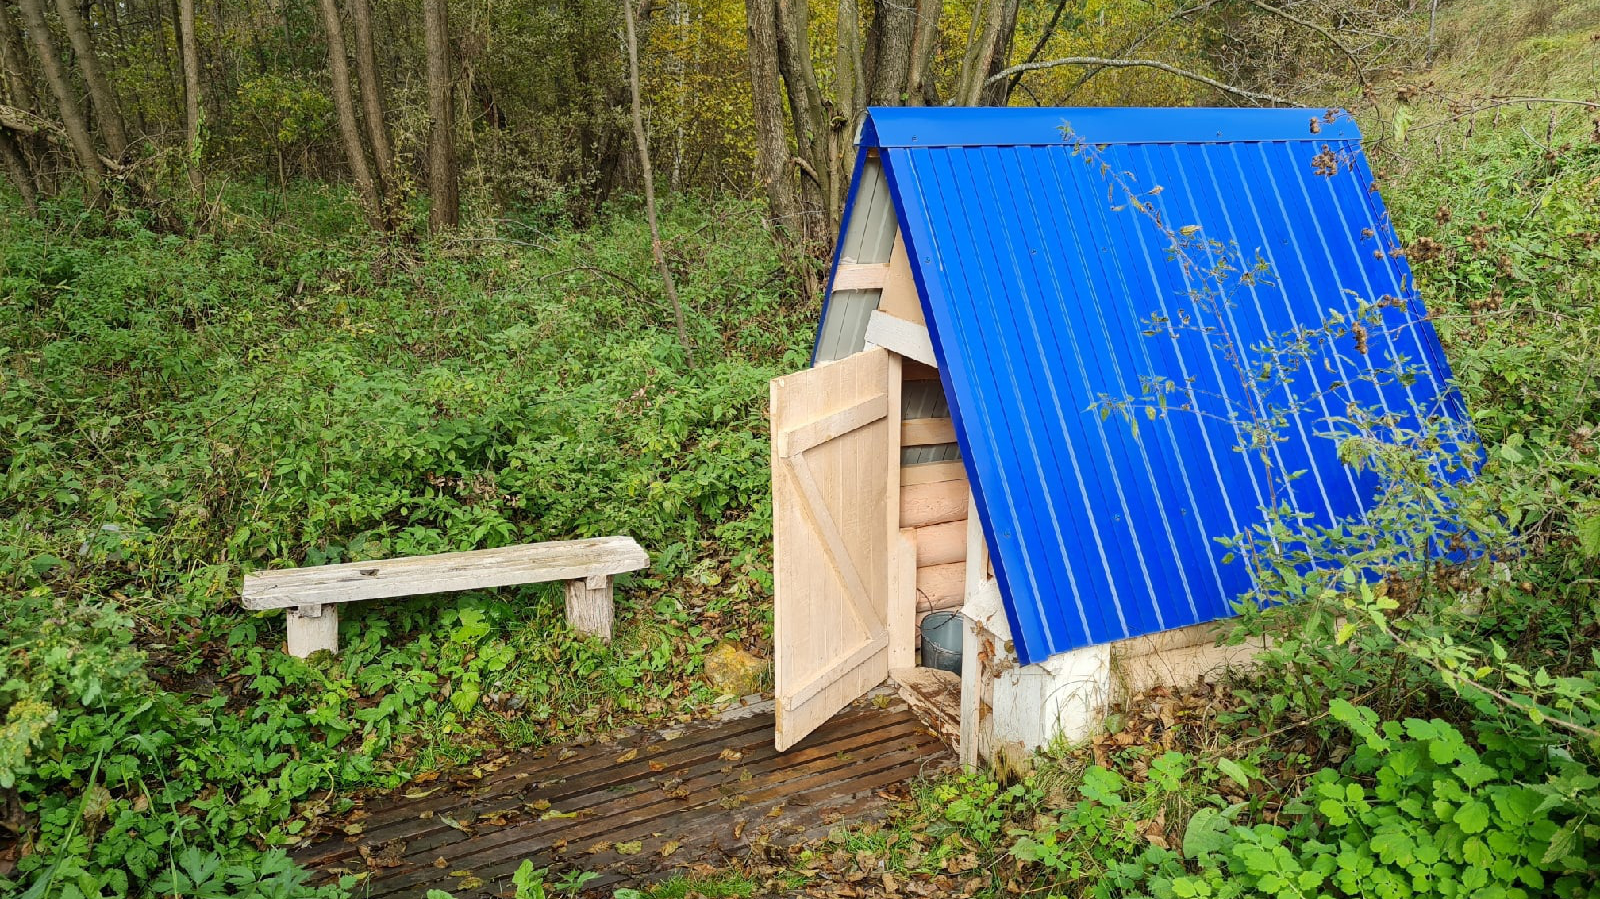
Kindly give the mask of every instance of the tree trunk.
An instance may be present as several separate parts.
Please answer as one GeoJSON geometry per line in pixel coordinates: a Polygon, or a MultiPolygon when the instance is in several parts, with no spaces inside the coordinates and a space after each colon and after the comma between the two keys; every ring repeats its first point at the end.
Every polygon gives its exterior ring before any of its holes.
{"type": "Polygon", "coordinates": [[[782,88],[778,55],[775,0],[746,0],[748,57],[752,89],[756,153],[755,175],[767,194],[770,217],[780,237],[780,245],[788,247],[799,243],[790,236],[801,231],[799,205],[789,164],[789,144],[782,101],[782,88]]]}
{"type": "MultiPolygon", "coordinates": [[[[833,222],[837,222],[838,200],[832,181],[835,169],[829,130],[834,124],[828,120],[822,94],[814,72],[809,35],[809,12],[806,0],[777,0],[777,42],[779,63],[787,93],[799,157],[794,162],[801,170],[799,181],[802,201],[795,227],[808,254],[821,254],[829,242],[833,222]]],[[[841,129],[849,124],[841,120],[841,129]]]]}
{"type": "Polygon", "coordinates": [[[127,150],[127,140],[117,100],[105,75],[86,24],[72,0],[56,0],[55,5],[76,57],[80,71],[88,88],[89,97],[110,155],[114,160],[123,161],[127,150]]]}
{"type": "Polygon", "coordinates": [[[938,99],[930,69],[937,42],[939,20],[942,16],[943,0],[920,0],[918,7],[918,20],[912,46],[907,85],[907,105],[938,105],[938,99]]]}
{"type": "Polygon", "coordinates": [[[656,213],[653,173],[650,158],[648,140],[643,124],[641,108],[641,93],[636,35],[632,0],[619,0],[623,13],[628,60],[628,77],[630,92],[632,126],[639,157],[645,197],[647,223],[650,231],[652,253],[673,311],[678,336],[690,368],[694,364],[692,347],[687,334],[683,310],[671,270],[666,261],[656,213]]]}
{"type": "Polygon", "coordinates": [[[372,18],[369,0],[350,0],[348,7],[350,14],[355,46],[356,73],[360,88],[364,119],[383,195],[388,202],[395,203],[396,182],[393,167],[393,158],[382,100],[382,90],[377,68],[373,38],[372,18]]]}
{"type": "Polygon", "coordinates": [[[83,175],[93,193],[99,190],[105,171],[90,135],[87,121],[73,93],[53,44],[40,0],[18,0],[24,26],[34,46],[45,79],[57,103],[68,139],[83,175]]]}
{"type": "MultiPolygon", "coordinates": [[[[19,31],[4,0],[0,0],[0,66],[4,67],[4,89],[10,103],[28,112],[38,113],[39,109],[28,64],[28,56],[19,31]]],[[[17,134],[11,136],[31,182],[26,189],[35,194],[54,194],[55,184],[45,165],[50,149],[48,140],[39,135],[28,136],[17,134]]]]}
{"type": "Polygon", "coordinates": [[[7,173],[17,189],[25,207],[30,214],[37,214],[38,210],[36,187],[31,169],[21,152],[18,142],[9,131],[0,131],[0,154],[7,173]]]}
{"type": "Polygon", "coordinates": [[[918,11],[914,4],[903,0],[875,0],[872,32],[873,60],[871,83],[868,92],[868,104],[878,106],[898,106],[906,104],[911,68],[912,48],[916,34],[918,11]]]}
{"type": "Polygon", "coordinates": [[[1018,0],[989,0],[979,8],[984,14],[981,30],[974,28],[975,37],[969,45],[964,56],[953,101],[958,105],[996,105],[1004,100],[1006,90],[1003,82],[988,84],[988,78],[1006,67],[1018,12],[1018,0]]]}
{"type": "Polygon", "coordinates": [[[184,83],[187,164],[190,183],[197,196],[203,189],[203,170],[201,164],[201,102],[198,49],[195,28],[194,0],[179,0],[180,28],[180,44],[184,83]]]}
{"type": "Polygon", "coordinates": [[[37,111],[36,102],[27,65],[27,56],[20,33],[11,17],[7,2],[0,0],[0,57],[5,69],[5,83],[14,105],[29,111],[37,111]]]}
{"type": "Polygon", "coordinates": [[[992,36],[987,47],[988,63],[983,72],[984,81],[974,102],[981,106],[1006,106],[1010,83],[1004,80],[990,82],[993,76],[1007,67],[1017,25],[1020,4],[1019,0],[1004,0],[1000,26],[992,36]]]}
{"type": "Polygon", "coordinates": [[[428,149],[428,181],[430,197],[430,229],[435,232],[456,227],[459,222],[459,177],[454,142],[452,75],[450,63],[447,0],[425,0],[424,7],[428,87],[429,128],[428,149]]]}
{"type": "Polygon", "coordinates": [[[341,22],[336,0],[318,0],[328,44],[328,65],[331,83],[331,93],[335,108],[338,127],[346,157],[363,203],[369,221],[375,229],[385,230],[386,223],[381,213],[382,205],[364,149],[357,120],[341,22]]]}

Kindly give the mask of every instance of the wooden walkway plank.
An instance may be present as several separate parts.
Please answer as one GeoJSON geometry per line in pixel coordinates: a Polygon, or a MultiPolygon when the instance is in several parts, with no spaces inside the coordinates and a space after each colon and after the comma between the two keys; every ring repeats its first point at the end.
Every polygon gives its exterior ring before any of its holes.
{"type": "Polygon", "coordinates": [[[435,887],[465,899],[506,893],[511,873],[526,859],[538,867],[599,872],[608,884],[658,878],[685,864],[720,860],[755,843],[783,843],[824,834],[839,821],[872,817],[884,811],[883,789],[954,763],[946,747],[898,701],[886,709],[863,703],[846,710],[785,754],[774,750],[772,713],[688,726],[663,733],[630,733],[615,741],[533,751],[478,779],[440,777],[423,796],[416,783],[367,804],[364,831],[353,837],[336,835],[297,850],[294,857],[329,878],[342,873],[367,872],[360,893],[370,898],[419,895],[435,887]]]}
{"type": "MultiPolygon", "coordinates": [[[[558,812],[578,813],[588,808],[572,800],[602,801],[619,797],[619,791],[640,792],[654,787],[650,779],[660,780],[667,770],[679,777],[711,771],[720,766],[719,756],[725,749],[746,754],[751,761],[776,756],[771,737],[771,716],[738,723],[737,729],[704,731],[679,739],[688,744],[677,748],[678,740],[655,745],[674,748],[658,753],[641,752],[629,762],[616,765],[616,758],[639,749],[639,745],[605,747],[605,751],[559,762],[544,770],[518,769],[511,779],[497,781],[485,792],[444,790],[442,795],[391,804],[381,816],[370,813],[364,821],[363,843],[371,846],[400,838],[431,847],[465,839],[460,831],[443,822],[446,817],[461,823],[483,811],[515,806],[520,802],[547,802],[558,812]],[[428,839],[436,835],[443,838],[438,844],[428,839]]],[[[847,736],[883,724],[873,715],[840,717],[835,737],[847,736]]],[[[341,851],[334,847],[335,857],[355,856],[357,849],[353,846],[341,851]]],[[[322,864],[333,859],[308,859],[307,864],[322,864]]]]}

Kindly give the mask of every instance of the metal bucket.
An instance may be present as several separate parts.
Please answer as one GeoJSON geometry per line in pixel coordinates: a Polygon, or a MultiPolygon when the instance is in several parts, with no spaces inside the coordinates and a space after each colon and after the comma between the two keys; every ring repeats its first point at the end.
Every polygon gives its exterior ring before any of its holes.
{"type": "Polygon", "coordinates": [[[923,667],[929,667],[959,674],[961,670],[963,639],[963,628],[960,613],[953,611],[942,611],[928,614],[921,621],[921,663],[923,667]]]}

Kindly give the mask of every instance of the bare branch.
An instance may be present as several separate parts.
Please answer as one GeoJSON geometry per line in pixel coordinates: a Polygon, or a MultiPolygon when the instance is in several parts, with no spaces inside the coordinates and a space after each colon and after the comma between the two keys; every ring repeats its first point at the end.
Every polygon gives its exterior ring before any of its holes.
{"type": "MultiPolygon", "coordinates": [[[[28,136],[42,135],[67,150],[72,150],[72,143],[64,126],[59,123],[25,110],[8,105],[0,104],[0,129],[28,136]]],[[[105,170],[114,175],[124,175],[131,167],[97,152],[96,156],[105,170]]]]}
{"type": "Polygon", "coordinates": [[[1066,66],[1097,66],[1107,68],[1130,68],[1139,67],[1156,69],[1203,84],[1232,95],[1255,102],[1283,106],[1297,106],[1295,102],[1275,95],[1257,92],[1218,81],[1207,76],[1176,67],[1160,61],[1144,59],[1118,59],[1098,57],[1064,57],[1058,59],[1015,65],[999,72],[987,79],[986,85],[1018,74],[1066,66]]]}
{"type": "MultiPolygon", "coordinates": [[[[1130,40],[1117,49],[1113,58],[1121,58],[1133,52],[1163,32],[1173,24],[1208,10],[1223,0],[1206,0],[1196,6],[1180,9],[1163,20],[1152,25],[1137,37],[1130,40]]],[[[1089,82],[1104,71],[1107,67],[1100,66],[1090,68],[1081,75],[1077,81],[1062,94],[1063,99],[1072,97],[1089,82]]],[[[1018,73],[1013,80],[1013,87],[1019,82],[1022,76],[1018,73]]],[[[1025,62],[1033,62],[1031,57],[1025,62]]]]}
{"type": "Polygon", "coordinates": [[[1347,57],[1350,62],[1358,80],[1364,88],[1367,84],[1363,66],[1354,53],[1349,49],[1334,35],[1322,26],[1296,16],[1284,9],[1266,3],[1261,0],[1244,0],[1250,5],[1262,11],[1279,17],[1319,34],[1347,57]]]}

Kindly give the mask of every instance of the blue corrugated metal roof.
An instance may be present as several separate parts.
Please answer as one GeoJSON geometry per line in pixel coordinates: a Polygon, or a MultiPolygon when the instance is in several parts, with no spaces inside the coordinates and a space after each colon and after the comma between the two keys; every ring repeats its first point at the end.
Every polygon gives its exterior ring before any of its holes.
{"type": "MultiPolygon", "coordinates": [[[[1140,184],[1172,229],[1187,225],[1268,264],[1277,285],[1248,288],[1229,314],[1229,329],[1241,345],[1323,322],[1331,310],[1353,310],[1350,292],[1373,301],[1388,293],[1419,305],[1404,259],[1384,251],[1396,244],[1351,121],[1323,110],[991,109],[872,109],[862,130],[861,151],[878,148],[915,274],[1020,658],[1031,663],[1058,652],[1224,617],[1251,582],[1243,565],[1223,563],[1219,542],[1261,520],[1270,492],[1257,465],[1234,449],[1238,437],[1227,423],[1179,412],[1144,424],[1138,435],[1116,416],[1104,421],[1093,405],[1105,396],[1137,394],[1143,377],[1160,374],[1238,399],[1237,378],[1205,340],[1146,337],[1151,314],[1173,315],[1191,300],[1183,269],[1169,258],[1170,237],[1109,189],[1108,171],[1140,184]],[[1067,122],[1106,166],[1087,164],[1062,133],[1067,122]],[[1319,174],[1315,158],[1329,149],[1338,157],[1336,174],[1319,174]]],[[[1306,373],[1311,389],[1323,389],[1335,378],[1358,385],[1335,391],[1295,418],[1277,452],[1282,470],[1307,472],[1292,484],[1293,505],[1325,524],[1363,512],[1377,484],[1339,462],[1335,442],[1318,436],[1325,418],[1343,414],[1347,399],[1402,412],[1415,404],[1466,420],[1432,326],[1409,315],[1393,335],[1374,328],[1373,353],[1401,352],[1426,368],[1428,376],[1408,386],[1376,387],[1337,371],[1338,359],[1306,373]]]]}

